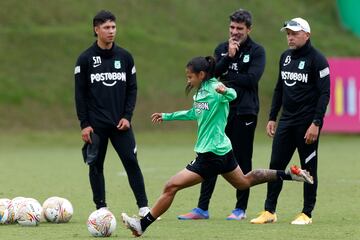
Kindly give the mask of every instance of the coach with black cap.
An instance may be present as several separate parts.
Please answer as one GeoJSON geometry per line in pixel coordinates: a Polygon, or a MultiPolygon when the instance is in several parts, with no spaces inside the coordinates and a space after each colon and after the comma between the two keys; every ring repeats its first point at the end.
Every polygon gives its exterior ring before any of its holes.
{"type": "MultiPolygon", "coordinates": [[[[317,176],[318,148],[320,131],[323,124],[323,118],[329,101],[330,93],[330,74],[328,62],[324,56],[316,49],[311,45],[310,36],[311,33],[310,26],[306,20],[302,18],[295,18],[285,23],[281,31],[286,32],[289,49],[282,53],[279,63],[279,71],[278,80],[274,92],[268,123],[266,129],[268,135],[273,138],[272,150],[270,166],[271,169],[285,169],[297,148],[299,155],[302,169],[308,170],[314,179],[314,185],[304,183],[304,200],[302,212],[290,223],[299,225],[312,224],[312,212],[315,206],[318,181],[317,176]],[[277,115],[282,107],[282,112],[276,128],[276,123],[277,115]]],[[[282,181],[268,183],[267,196],[265,203],[265,209],[258,218],[250,220],[255,224],[272,223],[277,221],[276,211],[277,200],[282,188],[282,181]]]]}

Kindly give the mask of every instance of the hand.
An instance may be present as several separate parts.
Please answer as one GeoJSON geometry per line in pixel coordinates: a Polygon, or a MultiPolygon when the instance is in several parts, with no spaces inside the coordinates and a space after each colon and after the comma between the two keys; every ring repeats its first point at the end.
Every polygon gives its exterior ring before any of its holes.
{"type": "Polygon", "coordinates": [[[161,123],[163,121],[162,117],[162,113],[153,113],[151,116],[152,121],[154,124],[157,123],[161,123]]]}
{"type": "Polygon", "coordinates": [[[219,94],[223,94],[226,93],[227,89],[227,88],[224,84],[220,83],[221,84],[217,84],[219,85],[215,88],[216,92],[221,93],[219,94]]]}
{"type": "Polygon", "coordinates": [[[126,118],[122,118],[119,122],[117,126],[118,130],[120,130],[124,131],[129,129],[130,127],[130,123],[126,118]]]}
{"type": "Polygon", "coordinates": [[[270,137],[273,137],[275,133],[276,129],[276,122],[271,120],[269,121],[268,122],[266,128],[267,135],[270,137]]]}
{"type": "Polygon", "coordinates": [[[306,145],[307,144],[311,144],[315,142],[316,141],[317,141],[319,133],[319,126],[317,126],[313,123],[312,123],[309,128],[308,128],[304,137],[306,145]]]}
{"type": "Polygon", "coordinates": [[[228,42],[229,43],[228,47],[228,51],[229,57],[233,58],[238,50],[240,45],[240,42],[235,40],[232,38],[230,38],[228,42]]]}
{"type": "Polygon", "coordinates": [[[90,126],[87,127],[83,129],[82,129],[81,133],[82,139],[84,142],[88,142],[88,143],[92,144],[91,137],[90,138],[90,133],[94,132],[93,128],[90,126]]]}

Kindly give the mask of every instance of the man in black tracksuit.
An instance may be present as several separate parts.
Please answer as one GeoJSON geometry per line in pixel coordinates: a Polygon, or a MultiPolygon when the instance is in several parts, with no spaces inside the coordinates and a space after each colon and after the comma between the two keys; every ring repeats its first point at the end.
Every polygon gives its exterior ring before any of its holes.
{"type": "Polygon", "coordinates": [[[129,52],[113,43],[116,33],[115,15],[108,11],[100,11],[93,19],[94,32],[97,37],[97,41],[89,48],[80,55],[77,61],[75,69],[75,92],[76,108],[78,117],[82,131],[82,139],[89,144],[92,144],[92,134],[97,135],[99,140],[96,159],[93,163],[89,164],[89,174],[90,182],[93,194],[93,199],[97,209],[107,206],[105,198],[105,183],[103,171],[103,167],[109,138],[121,160],[126,171],[130,185],[135,196],[139,209],[143,211],[148,211],[148,203],[144,185],[143,176],[137,160],[137,152],[135,140],[130,123],[135,105],[137,92],[136,71],[133,58],[129,52]]]}
{"type": "MultiPolygon", "coordinates": [[[[258,83],[264,71],[265,65],[265,51],[263,47],[253,41],[249,35],[252,24],[252,17],[249,11],[241,9],[234,12],[230,17],[229,35],[230,39],[227,41],[219,44],[216,48],[214,53],[216,61],[215,75],[228,87],[235,89],[237,93],[237,98],[230,103],[230,109],[226,131],[227,136],[230,138],[235,156],[238,163],[244,174],[249,173],[252,169],[252,160],[254,136],[255,130],[257,123],[257,115],[259,111],[258,83]]],[[[201,186],[201,192],[197,208],[195,208],[189,213],[177,217],[180,219],[206,219],[209,217],[208,212],[209,201],[214,190],[217,177],[204,181],[201,186]]],[[[225,219],[229,220],[243,220],[246,216],[245,211],[247,207],[249,195],[249,189],[247,190],[236,190],[237,201],[234,209],[230,215],[225,219]]]]}
{"type": "MultiPolygon", "coordinates": [[[[291,159],[296,148],[299,154],[301,164],[301,168],[308,170],[314,179],[314,185],[304,183],[304,203],[302,211],[291,224],[303,225],[312,223],[312,212],[314,208],[316,200],[317,184],[317,169],[319,136],[330,95],[330,75],[328,62],[324,56],[310,44],[310,27],[307,21],[301,18],[295,18],[290,21],[286,22],[282,30],[287,32],[287,36],[289,48],[281,56],[279,64],[279,76],[275,89],[267,129],[268,136],[274,137],[273,142],[270,169],[285,169],[291,159]],[[281,107],[282,107],[282,113],[276,130],[275,128],[276,118],[281,107]]],[[[278,196],[282,188],[282,182],[277,181],[268,184],[267,197],[265,203],[265,211],[257,218],[250,221],[259,224],[274,222],[278,219],[275,213],[278,196]]]]}

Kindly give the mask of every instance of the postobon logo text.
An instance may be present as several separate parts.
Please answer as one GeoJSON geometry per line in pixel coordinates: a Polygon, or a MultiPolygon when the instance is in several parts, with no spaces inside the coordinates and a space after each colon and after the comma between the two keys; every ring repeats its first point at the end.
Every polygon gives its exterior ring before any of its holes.
{"type": "Polygon", "coordinates": [[[194,108],[204,110],[209,110],[209,104],[206,102],[195,102],[194,104],[194,108]]]}
{"type": "Polygon", "coordinates": [[[101,81],[105,86],[114,86],[117,82],[118,81],[122,81],[126,82],[126,73],[124,72],[107,72],[105,73],[100,73],[92,74],[90,75],[91,83],[94,83],[94,81],[99,82],[101,81]],[[108,81],[112,81],[111,83],[108,81]],[[108,82],[105,82],[106,81],[108,82]]]}
{"type": "Polygon", "coordinates": [[[281,71],[281,76],[287,86],[292,86],[296,84],[296,81],[307,83],[308,79],[308,74],[306,73],[299,73],[293,72],[281,71]],[[290,83],[286,81],[288,80],[295,81],[290,83]]]}

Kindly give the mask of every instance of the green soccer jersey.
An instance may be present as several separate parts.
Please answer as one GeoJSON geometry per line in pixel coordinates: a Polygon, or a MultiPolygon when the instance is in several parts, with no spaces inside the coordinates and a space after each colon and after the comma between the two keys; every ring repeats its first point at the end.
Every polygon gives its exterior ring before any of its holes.
{"type": "Polygon", "coordinates": [[[231,143],[225,132],[229,110],[229,102],[236,98],[236,94],[235,90],[231,88],[227,88],[227,91],[223,94],[217,93],[214,89],[218,86],[219,82],[215,77],[204,82],[193,97],[194,101],[193,106],[190,110],[179,111],[171,113],[162,113],[162,118],[164,121],[179,120],[197,120],[198,126],[198,135],[194,150],[199,153],[212,152],[221,156],[229,152],[232,148],[231,143]]]}

